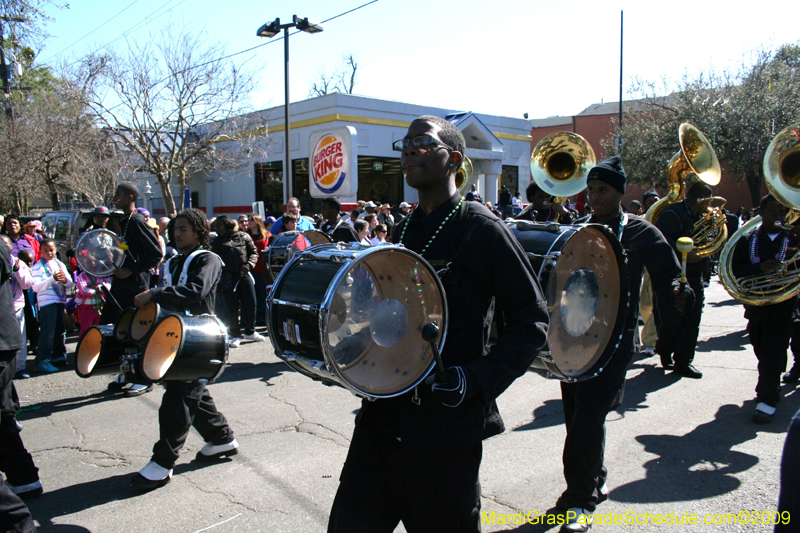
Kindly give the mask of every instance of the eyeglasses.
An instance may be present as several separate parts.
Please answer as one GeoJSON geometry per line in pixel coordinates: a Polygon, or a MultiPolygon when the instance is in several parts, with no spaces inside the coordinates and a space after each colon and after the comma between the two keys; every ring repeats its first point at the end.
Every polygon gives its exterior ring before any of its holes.
{"type": "Polygon", "coordinates": [[[433,145],[440,145],[452,151],[455,149],[438,139],[428,134],[423,134],[411,139],[403,138],[392,143],[392,147],[394,151],[402,152],[410,145],[417,148],[427,147],[433,145]]]}

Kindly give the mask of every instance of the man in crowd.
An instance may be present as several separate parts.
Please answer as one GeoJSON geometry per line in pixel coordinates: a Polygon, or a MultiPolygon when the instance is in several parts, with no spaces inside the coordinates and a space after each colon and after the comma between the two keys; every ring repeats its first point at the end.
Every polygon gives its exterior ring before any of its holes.
{"type": "Polygon", "coordinates": [[[526,189],[526,196],[530,205],[514,218],[521,220],[527,220],[537,222],[557,222],[567,224],[572,223],[573,219],[573,214],[563,205],[554,201],[554,197],[544,191],[532,180],[526,189]]]}
{"type": "MultiPolygon", "coordinates": [[[[144,216],[136,211],[135,202],[139,195],[138,187],[129,182],[121,182],[118,186],[112,201],[117,209],[123,210],[124,215],[120,222],[120,237],[126,248],[122,265],[114,272],[110,292],[112,298],[108,298],[105,302],[100,320],[102,324],[115,324],[122,309],[126,309],[134,306],[134,297],[149,288],[150,272],[162,259],[162,250],[155,233],[148,225],[144,216]]],[[[133,383],[125,392],[125,396],[137,396],[152,390],[152,385],[133,383]]],[[[115,382],[109,385],[110,390],[121,390],[125,384],[125,374],[120,374],[115,382]]]]}
{"type": "Polygon", "coordinates": [[[482,454],[482,440],[504,431],[495,399],[525,371],[546,340],[548,318],[543,296],[524,252],[502,221],[491,215],[481,203],[463,201],[455,185],[455,175],[464,158],[465,142],[460,130],[440,117],[424,116],[413,120],[406,135],[392,146],[402,152],[401,162],[406,183],[419,191],[419,207],[396,228],[393,240],[422,255],[435,269],[450,268],[442,280],[451,314],[442,358],[447,369],[445,382],[424,383],[397,397],[362,402],[329,522],[328,532],[392,532],[401,520],[407,532],[480,532],[480,487],[478,477],[482,454]],[[493,302],[506,323],[496,343],[484,355],[493,302]]]}
{"type": "Polygon", "coordinates": [[[643,198],[642,207],[644,214],[648,211],[653,204],[660,200],[660,197],[656,190],[650,189],[643,194],[643,198]]]}
{"type": "MultiPolygon", "coordinates": [[[[665,370],[673,369],[675,373],[688,378],[699,379],[703,374],[692,365],[694,357],[702,314],[704,299],[703,273],[709,258],[699,258],[695,249],[687,255],[687,280],[695,295],[694,305],[683,314],[676,313],[668,306],[658,305],[661,321],[656,349],[665,370]],[[664,335],[664,330],[674,333],[664,335]]],[[[682,257],[677,248],[677,240],[681,237],[691,237],[695,224],[705,210],[712,193],[710,187],[702,182],[697,182],[688,189],[684,201],[670,205],[662,210],[655,223],[675,252],[676,258],[682,257]]]]}
{"type": "Polygon", "coordinates": [[[589,380],[571,383],[561,382],[562,399],[567,434],[563,452],[564,474],[568,487],[557,502],[557,509],[567,513],[567,521],[561,531],[571,533],[588,531],[592,525],[588,517],[595,512],[596,506],[607,498],[608,490],[606,485],[607,471],[604,465],[605,421],[607,413],[621,405],[624,389],[626,372],[634,351],[634,330],[637,326],[640,286],[644,267],[651,274],[653,286],[663,305],[668,305],[682,311],[690,297],[690,291],[680,292],[680,267],[670,246],[655,227],[641,218],[628,216],[621,208],[621,201],[625,191],[627,181],[620,157],[614,156],[604,160],[590,170],[587,181],[586,197],[593,210],[593,215],[581,222],[604,224],[616,234],[627,256],[630,300],[622,336],[617,349],[610,361],[599,375],[589,380]]]}
{"type": "Polygon", "coordinates": [[[387,226],[388,235],[392,234],[395,223],[394,217],[391,213],[391,205],[387,203],[381,205],[381,211],[378,215],[378,222],[387,226]]]}
{"type": "Polygon", "coordinates": [[[512,199],[511,194],[506,185],[503,185],[498,200],[498,202],[503,219],[509,218],[511,215],[511,211],[512,199]]]}
{"type": "Polygon", "coordinates": [[[346,222],[345,218],[340,215],[341,209],[341,203],[336,197],[327,197],[322,200],[320,211],[323,219],[320,230],[330,235],[334,242],[358,242],[359,238],[354,228],[346,222]]]}
{"type": "MultiPolygon", "coordinates": [[[[315,229],[312,222],[300,214],[301,207],[300,202],[297,198],[293,197],[289,199],[287,206],[287,213],[295,216],[297,220],[297,230],[303,231],[315,229]]],[[[272,226],[269,231],[274,235],[278,235],[281,231],[281,219],[279,218],[272,226]]]]}
{"type": "Polygon", "coordinates": [[[399,206],[399,210],[398,210],[396,223],[398,224],[408,216],[411,214],[411,205],[406,202],[401,202],[399,206]]]}

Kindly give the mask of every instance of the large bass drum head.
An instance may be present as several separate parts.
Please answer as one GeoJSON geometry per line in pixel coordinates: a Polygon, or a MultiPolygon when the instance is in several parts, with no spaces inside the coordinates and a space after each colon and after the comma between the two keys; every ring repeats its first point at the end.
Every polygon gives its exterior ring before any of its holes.
{"type": "Polygon", "coordinates": [[[93,276],[108,276],[121,266],[124,260],[124,250],[120,248],[121,240],[115,233],[105,229],[99,229],[84,233],[79,240],[75,247],[75,258],[82,269],[93,276]]]}
{"type": "Polygon", "coordinates": [[[606,364],[616,349],[623,329],[628,305],[628,281],[623,252],[615,235],[602,225],[590,224],[580,228],[565,244],[551,272],[545,289],[550,317],[548,343],[553,361],[567,378],[589,379],[606,364]]]}
{"type": "Polygon", "coordinates": [[[346,270],[340,271],[329,288],[326,297],[327,316],[322,318],[324,348],[339,375],[359,392],[375,397],[387,397],[403,393],[421,381],[433,367],[433,355],[428,343],[422,340],[421,330],[428,323],[436,324],[440,331],[439,345],[443,344],[447,323],[445,292],[431,266],[414,253],[399,247],[380,247],[366,250],[346,270]]]}

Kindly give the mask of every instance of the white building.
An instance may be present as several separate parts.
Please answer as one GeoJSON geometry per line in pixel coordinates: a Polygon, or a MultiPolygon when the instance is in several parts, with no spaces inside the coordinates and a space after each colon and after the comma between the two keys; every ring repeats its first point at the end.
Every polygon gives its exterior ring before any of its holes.
{"type": "MultiPolygon", "coordinates": [[[[309,190],[309,140],[312,134],[331,128],[352,127],[356,133],[350,156],[357,162],[351,174],[357,184],[357,195],[339,198],[348,210],[358,200],[371,200],[396,206],[401,202],[416,203],[417,192],[405,184],[400,171],[399,153],[392,150],[392,142],[403,137],[411,121],[421,115],[433,115],[447,118],[463,132],[467,143],[467,155],[473,163],[474,173],[472,180],[485,200],[496,203],[500,185],[507,185],[512,193],[517,190],[523,192],[530,181],[531,124],[529,120],[477,114],[335,93],[290,104],[290,148],[294,177],[289,196],[296,196],[301,200],[305,214],[317,212],[320,199],[312,199],[309,190]]],[[[284,106],[279,106],[242,117],[243,121],[256,127],[235,136],[236,140],[219,144],[219,149],[231,150],[241,155],[241,164],[237,169],[192,176],[188,183],[192,193],[193,206],[203,209],[211,216],[250,212],[252,202],[264,201],[267,212],[281,212],[284,203],[283,182],[285,154],[284,149],[284,106]]],[[[153,187],[155,194],[148,205],[158,214],[163,207],[158,188],[153,187]]],[[[177,205],[183,193],[175,195],[177,205]]]]}

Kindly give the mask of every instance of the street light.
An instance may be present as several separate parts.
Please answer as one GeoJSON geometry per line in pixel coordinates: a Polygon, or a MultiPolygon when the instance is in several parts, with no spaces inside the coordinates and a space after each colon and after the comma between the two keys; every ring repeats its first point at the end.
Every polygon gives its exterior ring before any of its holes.
{"type": "Polygon", "coordinates": [[[322,26],[309,20],[308,18],[301,18],[293,14],[293,23],[280,24],[280,17],[271,22],[263,25],[257,31],[257,36],[267,38],[271,38],[278,34],[282,28],[284,32],[284,51],[285,103],[285,164],[284,197],[283,201],[284,205],[288,204],[288,200],[290,196],[290,188],[293,181],[290,150],[289,93],[289,28],[295,27],[300,30],[307,33],[319,33],[323,31],[322,26]]]}

